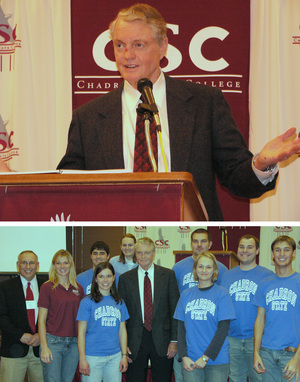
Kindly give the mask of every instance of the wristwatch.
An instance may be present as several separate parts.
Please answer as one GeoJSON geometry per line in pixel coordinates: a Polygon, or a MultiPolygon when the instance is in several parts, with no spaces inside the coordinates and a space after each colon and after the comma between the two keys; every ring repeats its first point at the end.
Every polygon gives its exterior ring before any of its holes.
{"type": "Polygon", "coordinates": [[[202,356],[202,360],[205,362],[208,362],[208,359],[204,356],[202,356]]]}
{"type": "Polygon", "coordinates": [[[275,170],[276,166],[276,164],[271,165],[266,168],[263,170],[258,170],[255,165],[255,163],[259,154],[258,152],[253,158],[253,164],[255,168],[259,171],[267,172],[271,173],[275,170]]]}

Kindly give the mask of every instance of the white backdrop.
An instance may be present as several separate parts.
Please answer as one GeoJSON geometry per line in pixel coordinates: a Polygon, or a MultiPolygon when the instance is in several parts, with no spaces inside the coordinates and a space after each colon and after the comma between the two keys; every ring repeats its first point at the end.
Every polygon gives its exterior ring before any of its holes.
{"type": "MultiPolygon", "coordinates": [[[[0,0],[0,145],[0,156],[4,159],[13,153],[15,156],[8,162],[11,168],[18,171],[54,170],[66,149],[67,135],[72,110],[71,99],[71,49],[70,26],[70,0],[0,0]],[[19,46],[9,55],[5,52],[5,35],[10,34],[15,27],[19,46]],[[11,148],[4,149],[4,144],[11,148]]],[[[294,125],[300,131],[300,87],[300,44],[293,44],[293,36],[300,36],[299,24],[300,0],[251,0],[252,14],[251,27],[250,132],[250,149],[255,152],[259,151],[264,143],[294,125]]],[[[251,203],[251,220],[263,221],[270,220],[298,220],[300,209],[298,200],[300,181],[299,173],[300,161],[290,158],[291,166],[281,165],[279,184],[271,197],[264,197],[251,203]]]]}
{"type": "Polygon", "coordinates": [[[62,226],[0,226],[0,261],[1,263],[0,272],[16,272],[16,264],[18,256],[23,250],[31,250],[35,252],[39,259],[40,266],[39,269],[40,272],[48,272],[50,267],[52,258],[58,250],[66,248],[66,228],[62,226]]]}
{"type": "MultiPolygon", "coordinates": [[[[0,132],[3,139],[5,129],[8,135],[13,131],[12,140],[13,148],[18,153],[8,163],[11,168],[18,171],[32,171],[51,170],[55,169],[66,148],[68,126],[70,122],[72,109],[71,100],[71,48],[70,25],[70,0],[0,0],[0,7],[0,48],[1,60],[3,64],[0,73],[0,132]],[[15,52],[10,55],[4,53],[6,34],[10,34],[15,27],[19,47],[15,48],[15,52]],[[14,65],[10,68],[8,63],[13,59],[14,65]]],[[[1,150],[0,153],[0,157],[5,158],[8,150],[1,150]]]]}
{"type": "MultiPolygon", "coordinates": [[[[252,152],[258,152],[262,146],[262,142],[266,142],[290,128],[295,127],[300,131],[300,24],[300,0],[294,0],[284,1],[280,0],[251,0],[251,50],[250,73],[250,148],[252,152]],[[294,41],[299,41],[296,45],[294,41]]],[[[251,202],[250,211],[251,220],[259,221],[270,220],[288,220],[299,221],[300,211],[299,195],[300,187],[300,160],[296,155],[280,165],[279,181],[276,189],[269,197],[264,196],[257,200],[251,202]]]]}

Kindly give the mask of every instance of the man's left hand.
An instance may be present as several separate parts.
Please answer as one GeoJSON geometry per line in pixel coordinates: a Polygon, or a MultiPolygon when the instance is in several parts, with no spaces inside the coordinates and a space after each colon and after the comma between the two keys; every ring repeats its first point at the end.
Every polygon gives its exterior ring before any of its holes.
{"type": "Polygon", "coordinates": [[[292,140],[290,139],[296,132],[296,128],[291,128],[284,133],[268,142],[261,151],[256,159],[255,166],[258,170],[263,171],[268,167],[278,163],[284,161],[293,155],[300,151],[300,137],[296,138],[292,140]]]}
{"type": "Polygon", "coordinates": [[[34,333],[36,334],[32,335],[32,337],[30,341],[29,340],[28,345],[35,347],[33,346],[39,346],[40,344],[39,338],[39,334],[38,333],[34,333]]]}
{"type": "Polygon", "coordinates": [[[177,353],[178,349],[177,344],[177,342],[170,342],[169,347],[168,345],[168,350],[167,355],[168,359],[174,358],[177,353]]]}
{"type": "Polygon", "coordinates": [[[296,377],[296,382],[298,381],[299,373],[299,361],[295,355],[286,365],[284,369],[283,368],[284,378],[288,381],[289,381],[296,377]]]}

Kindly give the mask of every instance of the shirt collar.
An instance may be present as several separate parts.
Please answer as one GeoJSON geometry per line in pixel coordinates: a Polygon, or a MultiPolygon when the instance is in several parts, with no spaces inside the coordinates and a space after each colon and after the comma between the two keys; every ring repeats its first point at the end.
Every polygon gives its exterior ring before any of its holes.
{"type": "MultiPolygon", "coordinates": [[[[20,277],[23,287],[27,287],[27,285],[29,281],[27,281],[21,274],[20,277]]],[[[37,281],[36,274],[33,279],[30,282],[33,289],[34,285],[37,285],[37,281]]]]}
{"type": "Polygon", "coordinates": [[[164,73],[161,71],[160,75],[158,79],[153,86],[153,93],[156,105],[159,107],[157,108],[161,108],[163,104],[163,100],[165,99],[166,89],[166,85],[164,73]]]}
{"type": "Polygon", "coordinates": [[[152,263],[151,267],[146,271],[139,265],[138,268],[138,270],[143,277],[145,276],[145,272],[149,272],[148,273],[150,277],[153,277],[154,273],[154,263],[152,263]]]}
{"type": "Polygon", "coordinates": [[[140,93],[137,89],[133,88],[131,84],[128,83],[130,82],[125,81],[124,84],[123,94],[124,98],[125,101],[131,111],[135,111],[138,105],[141,93],[140,95],[140,93]]]}
{"type": "MultiPolygon", "coordinates": [[[[128,82],[124,80],[124,84],[123,93],[126,104],[129,105],[130,110],[135,111],[135,110],[140,102],[140,99],[141,93],[136,89],[128,82]]],[[[158,79],[153,85],[153,93],[155,101],[159,109],[161,107],[166,93],[166,88],[164,72],[163,74],[162,70],[158,79]]]]}

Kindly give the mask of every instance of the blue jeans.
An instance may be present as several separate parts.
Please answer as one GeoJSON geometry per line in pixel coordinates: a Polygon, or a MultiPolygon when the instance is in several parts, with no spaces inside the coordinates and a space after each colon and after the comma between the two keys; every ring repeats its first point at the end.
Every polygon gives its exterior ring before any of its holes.
{"type": "MultiPolygon", "coordinates": [[[[262,374],[262,382],[287,382],[282,371],[285,367],[288,362],[292,359],[295,354],[284,350],[272,350],[261,347],[260,351],[260,355],[262,359],[264,365],[266,369],[266,372],[262,374]]],[[[296,382],[296,376],[289,381],[292,382],[296,382]]]]}
{"type": "Polygon", "coordinates": [[[261,382],[262,378],[261,374],[258,374],[253,367],[253,360],[254,342],[254,338],[246,339],[242,339],[231,337],[227,337],[229,338],[230,348],[229,352],[230,354],[230,371],[229,375],[230,379],[230,382],[247,382],[247,377],[249,377],[249,382],[261,382]]]}
{"type": "Polygon", "coordinates": [[[81,381],[84,382],[101,382],[99,381],[108,382],[121,382],[122,374],[119,370],[119,365],[122,357],[121,352],[116,353],[116,354],[108,356],[86,356],[86,359],[90,366],[90,376],[81,375],[81,381]]]}
{"type": "Polygon", "coordinates": [[[227,382],[229,373],[229,364],[221,364],[219,365],[207,365],[202,369],[195,369],[191,372],[189,372],[184,369],[183,370],[183,378],[184,382],[227,382]]]}
{"type": "Polygon", "coordinates": [[[174,358],[173,365],[174,374],[175,378],[175,382],[183,382],[183,369],[182,362],[178,362],[178,353],[177,353],[174,358]]]}
{"type": "Polygon", "coordinates": [[[50,364],[42,363],[43,371],[44,382],[72,382],[75,374],[78,363],[79,358],[77,346],[77,337],[60,337],[52,335],[48,333],[46,334],[47,342],[48,346],[52,353],[53,359],[50,364]]]}

